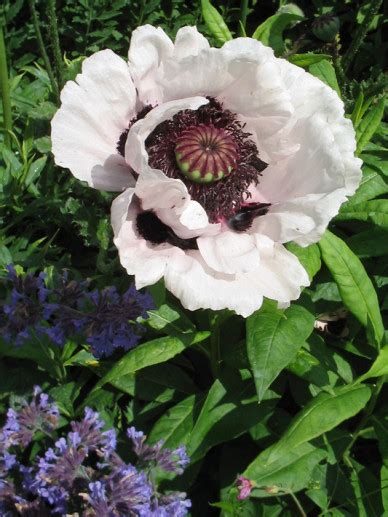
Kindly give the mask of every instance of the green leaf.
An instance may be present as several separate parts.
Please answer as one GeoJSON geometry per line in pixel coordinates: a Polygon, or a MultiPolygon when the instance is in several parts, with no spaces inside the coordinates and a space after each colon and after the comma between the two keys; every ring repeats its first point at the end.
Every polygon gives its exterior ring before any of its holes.
{"type": "Polygon", "coordinates": [[[311,65],[318,63],[323,60],[330,60],[332,56],[325,54],[304,53],[306,54],[293,54],[288,57],[288,61],[295,65],[305,68],[309,67],[311,65]]]}
{"type": "Polygon", "coordinates": [[[369,370],[358,379],[357,382],[363,381],[372,377],[380,377],[388,374],[388,346],[384,346],[379,352],[379,354],[369,370]]]}
{"type": "Polygon", "coordinates": [[[349,238],[347,242],[348,245],[355,254],[362,258],[383,256],[388,254],[388,232],[377,227],[359,233],[349,238]]]}
{"type": "Polygon", "coordinates": [[[212,446],[231,440],[238,436],[267,417],[269,413],[273,411],[274,402],[277,398],[276,394],[268,393],[269,398],[258,405],[256,396],[250,396],[251,380],[242,381],[238,379],[232,379],[229,373],[224,379],[217,379],[210,389],[191,434],[188,446],[188,453],[194,462],[203,457],[212,446]]]}
{"type": "Polygon", "coordinates": [[[298,351],[313,330],[315,317],[301,306],[293,305],[285,310],[278,310],[275,303],[267,301],[260,310],[255,313],[246,320],[247,334],[247,345],[248,355],[253,374],[259,401],[263,399],[265,392],[280,373],[295,357],[298,351]]]}
{"type": "Polygon", "coordinates": [[[342,422],[352,417],[365,407],[365,405],[370,398],[371,392],[369,387],[361,384],[354,384],[333,389],[333,393],[322,392],[308,403],[303,409],[294,419],[280,440],[273,445],[267,450],[265,455],[260,460],[257,458],[254,463],[263,461],[267,465],[279,460],[291,451],[338,426],[342,422]]]}
{"type": "Polygon", "coordinates": [[[384,116],[385,99],[381,98],[377,104],[370,109],[366,115],[359,124],[356,132],[357,148],[356,153],[360,154],[367,144],[371,139],[378,128],[382,120],[383,114],[384,116]]]}
{"type": "Polygon", "coordinates": [[[381,489],[381,493],[382,503],[385,511],[384,515],[388,514],[388,426],[386,421],[382,418],[376,416],[372,416],[372,421],[373,425],[378,441],[380,453],[383,461],[383,464],[380,471],[381,489]]]}
{"type": "Polygon", "coordinates": [[[373,168],[368,166],[363,166],[363,175],[359,186],[356,192],[341,208],[341,212],[349,207],[372,199],[388,192],[388,185],[384,178],[380,174],[380,173],[373,168]]]}
{"type": "Polygon", "coordinates": [[[337,92],[338,95],[341,99],[341,92],[338,83],[334,67],[329,61],[325,60],[321,60],[320,62],[314,64],[309,67],[309,72],[313,75],[317,77],[337,92]]]}
{"type": "Polygon", "coordinates": [[[187,445],[191,433],[194,426],[196,417],[204,400],[204,395],[191,395],[166,411],[164,415],[158,420],[149,434],[148,439],[150,443],[155,443],[163,438],[165,446],[173,449],[181,444],[187,445]]]}
{"type": "Polygon", "coordinates": [[[354,205],[347,206],[343,208],[336,218],[338,220],[358,220],[367,222],[371,222],[384,229],[388,229],[388,200],[381,199],[377,200],[367,201],[366,202],[354,205]]]}
{"type": "Polygon", "coordinates": [[[319,244],[321,250],[322,258],[330,271],[337,285],[343,301],[346,306],[365,327],[371,326],[373,330],[374,338],[376,344],[380,344],[384,334],[384,328],[379,307],[377,295],[372,283],[359,259],[341,239],[330,232],[326,231],[319,244]]]}
{"type": "Polygon", "coordinates": [[[306,270],[309,276],[310,280],[312,280],[316,273],[320,270],[321,266],[321,256],[319,246],[316,244],[312,244],[306,247],[302,247],[292,242],[286,245],[287,249],[291,252],[298,258],[302,265],[306,270]]]}
{"type": "Polygon", "coordinates": [[[43,156],[32,163],[29,168],[25,179],[25,185],[28,186],[36,180],[39,176],[45,165],[47,160],[47,156],[43,156]]]}
{"type": "Polygon", "coordinates": [[[90,396],[105,384],[140,370],[145,367],[165,362],[181,352],[187,347],[204,340],[209,336],[209,332],[195,332],[180,338],[170,336],[158,338],[140,345],[123,356],[102,378],[95,386],[89,396],[90,396]]]}
{"type": "Polygon", "coordinates": [[[261,489],[254,489],[251,495],[254,497],[268,497],[268,492],[264,490],[267,486],[276,492],[279,486],[281,493],[296,492],[306,487],[311,480],[314,469],[327,455],[326,451],[315,447],[307,443],[305,443],[294,448],[284,452],[282,456],[273,461],[268,461],[271,454],[271,448],[265,450],[248,466],[243,475],[254,482],[261,489]]]}
{"type": "Polygon", "coordinates": [[[272,47],[277,54],[284,52],[285,47],[283,39],[283,31],[290,25],[304,19],[302,15],[282,12],[284,13],[277,13],[270,17],[257,27],[251,38],[261,41],[264,44],[272,47]]]}
{"type": "Polygon", "coordinates": [[[202,12],[203,17],[208,28],[211,33],[219,44],[224,44],[225,42],[233,39],[233,37],[220,13],[217,10],[210,2],[209,0],[201,0],[202,12]]]}

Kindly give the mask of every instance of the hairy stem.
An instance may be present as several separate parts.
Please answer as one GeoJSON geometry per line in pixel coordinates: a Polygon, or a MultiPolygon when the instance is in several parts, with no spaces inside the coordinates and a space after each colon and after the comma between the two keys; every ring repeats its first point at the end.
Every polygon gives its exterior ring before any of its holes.
{"type": "Polygon", "coordinates": [[[354,58],[366,35],[372,21],[374,17],[377,13],[379,9],[382,4],[382,0],[372,0],[372,3],[370,0],[366,0],[361,8],[366,7],[367,9],[365,17],[363,21],[358,28],[352,42],[344,56],[342,60],[342,66],[345,73],[347,72],[354,58]]]}
{"type": "Polygon", "coordinates": [[[54,74],[48,55],[46,51],[45,46],[40,28],[38,15],[35,4],[35,0],[29,0],[29,5],[36,38],[37,40],[40,53],[51,84],[52,90],[55,96],[57,102],[59,105],[59,91],[57,82],[55,78],[54,74]]]}
{"type": "Polygon", "coordinates": [[[6,51],[3,30],[3,19],[0,19],[0,73],[1,89],[3,112],[4,138],[4,142],[7,147],[10,147],[11,141],[10,131],[12,130],[12,118],[9,81],[7,64],[6,51]]]}
{"type": "Polygon", "coordinates": [[[59,89],[61,89],[63,85],[63,63],[62,56],[59,39],[57,18],[56,11],[56,0],[48,0],[47,2],[49,23],[49,30],[51,42],[53,50],[54,60],[57,79],[59,89]]]}

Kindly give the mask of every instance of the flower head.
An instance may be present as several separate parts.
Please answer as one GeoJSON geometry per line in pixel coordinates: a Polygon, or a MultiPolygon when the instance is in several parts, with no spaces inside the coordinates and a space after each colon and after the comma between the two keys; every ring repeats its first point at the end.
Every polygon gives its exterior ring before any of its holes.
{"type": "Polygon", "coordinates": [[[112,223],[122,265],[135,277],[138,289],[164,278],[166,286],[188,309],[209,308],[214,310],[228,308],[246,316],[260,307],[264,296],[276,300],[283,306],[298,298],[303,287],[309,284],[308,276],[296,257],[285,249],[284,244],[290,241],[306,246],[319,240],[332,217],[337,214],[341,204],[354,193],[361,179],[360,160],[354,157],[355,139],[351,121],[345,118],[343,104],[336,93],[318,79],[284,60],[276,58],[272,50],[251,38],[238,38],[215,50],[194,27],[181,27],[173,44],[162,29],[144,25],[133,32],[129,52],[129,66],[109,50],[98,52],[84,62],[82,73],[62,91],[62,105],[52,122],[53,150],[57,164],[68,167],[75,176],[100,189],[124,191],[112,204],[112,223]]]}
{"type": "Polygon", "coordinates": [[[43,331],[42,320],[49,317],[50,313],[45,304],[48,292],[44,283],[45,274],[41,273],[37,276],[30,274],[22,275],[17,273],[13,265],[7,265],[8,274],[6,280],[12,287],[9,302],[5,303],[1,309],[0,319],[3,337],[9,342],[12,338],[16,345],[21,345],[30,338],[33,332],[40,333],[43,331]]]}
{"type": "Polygon", "coordinates": [[[140,293],[132,286],[121,296],[114,287],[107,288],[100,292],[95,290],[88,296],[92,306],[91,310],[85,313],[83,320],[84,332],[95,356],[99,357],[111,355],[116,349],[121,348],[125,350],[131,349],[138,343],[140,336],[136,330],[141,330],[141,326],[133,323],[140,316],[144,318],[148,317],[146,311],[154,307],[153,301],[150,295],[140,293]]]}
{"type": "Polygon", "coordinates": [[[249,497],[250,494],[254,485],[251,481],[243,476],[238,476],[237,481],[237,487],[239,492],[237,496],[238,501],[239,500],[243,500],[249,497]]]}

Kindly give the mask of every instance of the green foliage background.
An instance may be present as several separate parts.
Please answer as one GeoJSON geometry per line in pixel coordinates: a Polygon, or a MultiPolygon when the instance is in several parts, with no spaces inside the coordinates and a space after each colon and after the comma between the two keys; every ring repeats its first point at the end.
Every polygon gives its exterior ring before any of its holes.
{"type": "MultiPolygon", "coordinates": [[[[75,278],[90,278],[93,285],[126,287],[130,282],[119,265],[108,218],[112,196],[83,186],[67,172],[55,166],[50,151],[50,122],[59,102],[40,49],[30,11],[35,5],[45,46],[57,83],[75,77],[85,56],[105,47],[125,56],[132,30],[145,22],[163,27],[172,37],[182,25],[196,25],[215,45],[244,32],[272,46],[277,54],[304,68],[337,90],[356,129],[359,156],[363,161],[363,179],[357,193],[344,205],[320,243],[304,248],[288,245],[304,265],[314,282],[289,309],[279,311],[271,301],[246,320],[229,312],[184,311],[160,283],[151,289],[158,306],[147,322],[148,330],[141,346],[119,358],[96,361],[85,346],[70,341],[61,351],[49,343],[33,342],[19,348],[0,343],[0,409],[4,412],[11,395],[29,393],[36,382],[49,391],[69,420],[80,414],[86,404],[100,410],[106,422],[119,430],[131,423],[148,433],[151,443],[163,438],[169,448],[186,443],[192,464],[182,479],[164,479],[165,484],[188,492],[193,502],[192,515],[258,516],[388,516],[388,414],[387,397],[388,351],[384,324],[387,320],[388,252],[388,169],[387,126],[384,120],[387,42],[383,38],[387,25],[382,1],[300,0],[290,6],[283,1],[216,2],[101,0],[64,0],[56,2],[63,71],[59,73],[45,1],[6,0],[1,15],[8,65],[12,126],[0,136],[0,204],[1,208],[0,265],[4,277],[6,264],[13,263],[27,271],[46,270],[49,274],[67,268],[75,278]],[[316,18],[330,12],[339,18],[340,32],[328,41],[316,32],[316,18]],[[241,473],[256,484],[250,499],[241,503],[236,499],[235,479],[241,473]],[[334,311],[343,316],[323,332],[314,331],[315,320],[334,311]]],[[[0,126],[8,125],[0,111],[0,126]]]]}

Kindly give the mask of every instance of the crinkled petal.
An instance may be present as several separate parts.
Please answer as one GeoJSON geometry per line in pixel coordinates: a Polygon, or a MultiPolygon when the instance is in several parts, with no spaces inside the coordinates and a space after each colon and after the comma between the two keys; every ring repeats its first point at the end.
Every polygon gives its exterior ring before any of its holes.
{"type": "Polygon", "coordinates": [[[198,55],[202,50],[206,50],[210,48],[209,42],[203,35],[199,33],[196,27],[186,26],[179,29],[176,36],[175,41],[173,55],[172,53],[174,59],[182,59],[188,56],[193,55],[198,55]]]}
{"type": "Polygon", "coordinates": [[[225,231],[215,236],[209,237],[201,237],[197,240],[200,253],[208,266],[214,270],[223,273],[231,274],[240,273],[245,273],[259,269],[260,261],[260,254],[256,245],[255,238],[248,234],[235,233],[230,231],[225,231]]]}
{"type": "Polygon", "coordinates": [[[180,237],[185,239],[195,237],[202,234],[215,233],[219,231],[220,224],[210,224],[205,210],[199,203],[191,199],[186,187],[181,180],[168,178],[161,171],[149,168],[150,169],[142,173],[137,181],[136,190],[137,196],[141,199],[141,203],[143,210],[153,210],[160,219],[166,224],[180,237]]]}
{"type": "Polygon", "coordinates": [[[282,245],[273,241],[264,235],[255,235],[256,245],[261,257],[259,276],[260,288],[263,296],[277,301],[281,303],[288,303],[292,300],[298,299],[301,292],[301,287],[307,287],[310,283],[307,273],[300,263],[296,256],[290,252],[282,245]]]}
{"type": "Polygon", "coordinates": [[[144,25],[134,30],[132,34],[128,56],[129,62],[129,68],[137,89],[140,101],[144,104],[149,104],[153,105],[158,104],[161,100],[160,90],[156,82],[157,75],[159,67],[164,60],[171,56],[174,48],[173,43],[161,28],[156,28],[150,25],[144,25]]]}
{"type": "Polygon", "coordinates": [[[264,154],[269,155],[270,163],[260,180],[259,185],[252,189],[252,200],[273,203],[267,215],[256,219],[253,225],[253,231],[264,233],[273,239],[282,242],[293,240],[303,246],[316,242],[324,232],[331,218],[337,214],[342,203],[356,191],[361,179],[361,161],[354,156],[356,144],[354,131],[351,121],[345,118],[343,104],[336,93],[321,81],[284,60],[280,60],[283,80],[289,90],[295,113],[282,131],[262,142],[264,154]]]}
{"type": "Polygon", "coordinates": [[[123,131],[128,127],[128,123],[135,114],[136,95],[135,88],[125,61],[108,49],[94,54],[83,62],[82,73],[76,76],[76,81],[68,81],[62,91],[61,96],[62,104],[52,120],[52,149],[57,165],[69,168],[76,178],[87,181],[89,185],[102,190],[120,191],[134,184],[130,169],[117,150],[117,143],[123,131]]]}

